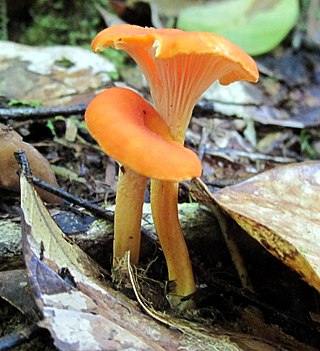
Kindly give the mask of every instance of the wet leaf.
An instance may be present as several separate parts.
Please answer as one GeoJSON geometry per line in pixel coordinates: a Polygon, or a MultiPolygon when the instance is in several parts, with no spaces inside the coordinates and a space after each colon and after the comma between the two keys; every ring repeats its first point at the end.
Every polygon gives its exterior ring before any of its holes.
{"type": "Polygon", "coordinates": [[[302,276],[305,281],[320,292],[320,179],[320,162],[305,162],[298,164],[293,164],[273,169],[234,186],[222,189],[211,195],[213,199],[235,219],[237,223],[271,253],[302,276]]]}
{"type": "Polygon", "coordinates": [[[228,1],[213,2],[202,6],[193,6],[181,11],[178,20],[178,27],[187,30],[214,32],[224,36],[238,45],[251,55],[257,55],[268,52],[274,48],[284,39],[295,24],[299,14],[299,4],[297,0],[267,0],[263,1],[255,0],[230,0],[228,1]]]}
{"type": "Polygon", "coordinates": [[[111,295],[108,286],[102,283],[99,278],[103,274],[98,266],[75,245],[65,239],[64,235],[56,225],[30,184],[21,176],[22,206],[24,217],[24,247],[27,269],[33,293],[44,317],[41,324],[50,331],[58,348],[62,350],[96,350],[109,349],[120,350],[125,345],[134,347],[138,350],[156,347],[155,350],[164,349],[153,345],[152,337],[148,347],[148,337],[152,332],[156,336],[159,332],[156,328],[148,333],[143,327],[142,320],[137,316],[139,323],[131,313],[135,305],[125,299],[119,300],[116,294],[111,295]],[[69,279],[64,281],[58,273],[62,270],[68,273],[69,279]],[[138,324],[140,328],[132,328],[138,324]]]}
{"type": "MultiPolygon", "coordinates": [[[[21,179],[21,204],[23,212],[23,218],[24,254],[31,290],[43,317],[39,325],[49,330],[54,340],[55,345],[61,350],[93,351],[98,350],[121,350],[125,349],[140,350],[169,350],[188,349],[196,351],[216,350],[221,351],[240,351],[252,349],[271,351],[279,350],[279,345],[285,344],[287,350],[312,350],[312,349],[286,337],[275,338],[274,342],[265,340],[264,335],[260,337],[224,330],[218,326],[213,327],[182,320],[155,311],[150,315],[172,328],[168,328],[142,313],[136,302],[129,299],[121,293],[114,290],[103,280],[102,271],[99,266],[66,237],[56,225],[32,186],[22,174],[21,179]]],[[[272,327],[265,325],[266,330],[273,331],[272,327]]]]}
{"type": "MultiPolygon", "coordinates": [[[[125,349],[140,350],[156,350],[183,349],[191,346],[193,350],[217,350],[238,351],[243,350],[230,340],[228,336],[214,336],[215,330],[202,332],[204,327],[186,323],[181,324],[176,320],[174,325],[176,329],[170,329],[142,314],[135,302],[130,300],[120,293],[113,290],[102,279],[102,269],[74,244],[68,240],[56,225],[30,183],[21,175],[21,203],[24,219],[23,227],[24,243],[24,253],[30,285],[37,304],[44,318],[38,324],[50,331],[56,346],[61,350],[121,350],[125,349]],[[203,348],[206,344],[210,348],[203,348]]],[[[249,335],[233,335],[244,345],[251,342],[249,335]]],[[[259,345],[264,345],[263,341],[258,341],[259,345]]]]}

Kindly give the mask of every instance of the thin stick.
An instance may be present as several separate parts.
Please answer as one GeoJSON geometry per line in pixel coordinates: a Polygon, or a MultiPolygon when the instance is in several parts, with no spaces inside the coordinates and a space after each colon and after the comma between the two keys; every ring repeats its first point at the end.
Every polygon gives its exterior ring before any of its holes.
{"type": "Polygon", "coordinates": [[[59,107],[52,107],[30,108],[0,108],[0,120],[14,119],[17,120],[23,120],[35,118],[39,118],[44,119],[52,117],[59,115],[67,117],[71,115],[80,114],[84,114],[87,106],[86,104],[78,104],[78,105],[59,107]]]}
{"type": "Polygon", "coordinates": [[[40,188],[49,192],[66,200],[71,203],[82,207],[91,212],[95,215],[106,220],[113,221],[113,214],[104,210],[100,207],[87,201],[81,199],[59,188],[57,188],[45,182],[38,178],[32,176],[29,178],[32,183],[40,188]]]}
{"type": "MultiPolygon", "coordinates": [[[[24,172],[30,182],[40,188],[61,198],[66,200],[71,203],[79,206],[84,208],[92,213],[98,217],[109,221],[114,223],[114,215],[111,211],[106,211],[100,207],[87,201],[81,199],[59,188],[57,188],[48,183],[37,178],[33,176],[30,168],[28,160],[24,151],[19,151],[15,153],[15,156],[20,168],[20,171],[24,172]]],[[[147,236],[153,240],[157,241],[156,235],[146,229],[147,228],[142,227],[141,230],[142,234],[147,236]]]]}
{"type": "Polygon", "coordinates": [[[15,155],[21,171],[24,172],[30,182],[35,185],[42,189],[59,197],[66,200],[71,203],[75,204],[84,208],[88,210],[97,216],[106,220],[113,221],[113,214],[104,210],[98,206],[90,203],[75,196],[59,188],[57,188],[48,183],[37,178],[32,175],[28,160],[24,151],[17,151],[15,155]]]}

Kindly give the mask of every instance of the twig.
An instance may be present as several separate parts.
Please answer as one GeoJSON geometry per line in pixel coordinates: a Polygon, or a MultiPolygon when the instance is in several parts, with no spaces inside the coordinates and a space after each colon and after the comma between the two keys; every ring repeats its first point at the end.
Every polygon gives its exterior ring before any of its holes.
{"type": "Polygon", "coordinates": [[[31,177],[32,175],[32,173],[29,162],[26,155],[25,151],[21,150],[15,152],[14,155],[17,162],[19,166],[19,172],[20,172],[24,173],[27,177],[31,177]]]}
{"type": "Polygon", "coordinates": [[[98,217],[111,221],[113,221],[113,215],[94,204],[92,204],[73,195],[59,188],[57,188],[50,184],[40,179],[33,176],[31,171],[27,157],[24,151],[15,152],[15,156],[21,170],[26,176],[29,181],[40,188],[59,197],[66,200],[71,203],[75,204],[84,208],[88,210],[98,217]]]}
{"type": "Polygon", "coordinates": [[[215,104],[219,103],[225,105],[229,106],[250,107],[254,107],[258,108],[261,106],[254,103],[246,103],[228,102],[221,100],[217,99],[213,100],[207,100],[203,98],[203,99],[198,100],[193,111],[193,116],[196,117],[201,116],[199,117],[210,116],[219,119],[227,119],[231,120],[238,119],[242,119],[241,117],[234,115],[224,115],[226,114],[220,112],[215,109],[215,104]]]}
{"type": "Polygon", "coordinates": [[[0,120],[14,119],[21,120],[25,120],[35,118],[39,118],[44,119],[52,117],[59,115],[67,117],[71,115],[80,114],[84,114],[85,110],[87,106],[86,104],[78,104],[78,105],[58,107],[53,107],[31,108],[0,108],[0,120]]]}
{"type": "Polygon", "coordinates": [[[29,178],[32,183],[38,187],[57,196],[66,200],[71,203],[82,207],[91,212],[95,215],[106,220],[113,221],[113,214],[104,210],[100,207],[87,201],[81,199],[59,188],[57,188],[45,182],[38,178],[31,176],[29,178]]]}
{"type": "MultiPolygon", "coordinates": [[[[40,188],[61,198],[68,201],[68,202],[79,206],[84,208],[92,213],[96,216],[103,219],[113,222],[114,220],[114,215],[112,212],[106,211],[100,207],[87,201],[81,199],[59,188],[57,188],[52,185],[33,176],[30,168],[28,160],[24,151],[19,151],[14,154],[19,165],[21,171],[26,175],[28,180],[33,184],[40,188]]],[[[155,235],[143,227],[141,229],[142,234],[143,234],[154,240],[157,240],[155,235]]]]}
{"type": "Polygon", "coordinates": [[[105,8],[101,6],[100,6],[95,0],[94,5],[100,14],[103,20],[107,26],[117,25],[126,23],[126,22],[120,19],[117,15],[113,14],[105,9],[105,8]]]}

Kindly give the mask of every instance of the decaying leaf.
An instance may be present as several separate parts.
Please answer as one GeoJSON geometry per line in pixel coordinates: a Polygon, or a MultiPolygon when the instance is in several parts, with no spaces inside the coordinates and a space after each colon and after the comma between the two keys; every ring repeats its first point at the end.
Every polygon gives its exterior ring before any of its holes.
{"type": "Polygon", "coordinates": [[[320,162],[303,162],[305,163],[287,165],[270,170],[234,186],[222,189],[212,194],[211,197],[235,219],[240,226],[245,230],[271,253],[302,276],[305,281],[320,292],[320,186],[320,162]]]}
{"type": "MultiPolygon", "coordinates": [[[[203,94],[203,100],[198,101],[198,107],[206,109],[210,109],[228,116],[236,116],[247,121],[254,121],[266,125],[272,125],[291,128],[301,129],[319,126],[320,122],[319,113],[319,100],[318,95],[313,96],[317,90],[310,86],[310,89],[306,91],[306,96],[303,100],[303,105],[297,101],[298,111],[291,112],[287,109],[278,106],[281,99],[277,100],[275,104],[268,96],[256,87],[245,82],[237,82],[225,87],[215,83],[203,94]],[[308,101],[314,101],[312,106],[308,106],[308,101]]],[[[288,80],[293,78],[285,78],[288,80]]]]}
{"type": "MultiPolygon", "coordinates": [[[[13,153],[21,150],[25,151],[30,162],[30,165],[34,176],[55,186],[57,186],[57,181],[48,161],[30,144],[23,142],[21,136],[11,129],[0,123],[0,187],[10,190],[19,191],[20,186],[18,173],[18,165],[13,153]]],[[[60,199],[52,194],[39,190],[41,197],[46,201],[52,203],[60,203],[60,199]]]]}
{"type": "Polygon", "coordinates": [[[8,98],[40,101],[46,106],[69,105],[88,102],[92,99],[95,91],[105,87],[110,80],[108,73],[116,70],[113,64],[106,59],[83,48],[68,46],[40,47],[33,47],[11,42],[1,41],[0,46],[1,55],[0,62],[0,94],[8,98]]]}
{"type": "Polygon", "coordinates": [[[155,328],[152,332],[144,330],[142,321],[131,313],[135,305],[124,299],[120,301],[116,295],[111,295],[109,287],[98,280],[102,273],[96,264],[91,260],[75,245],[66,241],[63,234],[58,228],[30,184],[22,175],[21,180],[22,207],[24,215],[24,244],[25,258],[31,287],[37,303],[43,315],[42,326],[49,329],[58,348],[62,350],[118,350],[128,347],[134,347],[138,350],[143,350],[149,347],[162,351],[163,347],[158,347],[153,339],[158,337],[161,333],[155,328]],[[69,280],[63,280],[58,273],[62,271],[68,272],[69,280]],[[148,347],[148,336],[151,339],[148,347]],[[150,333],[155,337],[150,337],[150,333]]]}
{"type": "MultiPolygon", "coordinates": [[[[141,313],[136,304],[118,292],[114,291],[100,279],[102,272],[98,266],[83,252],[75,245],[65,239],[64,235],[54,222],[42,202],[24,176],[21,176],[21,195],[24,218],[24,247],[25,257],[30,284],[37,303],[43,315],[43,319],[40,324],[51,332],[57,347],[61,350],[122,350],[127,348],[137,350],[158,350],[179,349],[179,347],[187,347],[192,341],[194,350],[202,350],[203,340],[196,337],[191,341],[184,337],[182,333],[167,328],[141,313]],[[68,275],[62,280],[62,271],[68,275]]],[[[235,351],[240,349],[226,337],[212,337],[211,342],[216,344],[216,350],[223,350],[235,351]]]]}
{"type": "MultiPolygon", "coordinates": [[[[168,317],[157,319],[175,328],[168,328],[143,313],[134,301],[130,300],[121,293],[113,290],[102,278],[103,271],[85,254],[74,244],[66,239],[64,235],[56,225],[30,183],[21,175],[21,205],[23,212],[24,253],[31,290],[43,317],[39,325],[46,328],[50,331],[56,346],[61,350],[93,351],[98,350],[121,350],[126,349],[137,350],[198,350],[237,351],[250,350],[275,351],[279,348],[272,343],[261,338],[249,335],[222,330],[218,326],[212,327],[168,317]]],[[[295,350],[290,340],[286,338],[288,350],[295,350]]],[[[299,343],[301,350],[313,350],[299,343]]]]}

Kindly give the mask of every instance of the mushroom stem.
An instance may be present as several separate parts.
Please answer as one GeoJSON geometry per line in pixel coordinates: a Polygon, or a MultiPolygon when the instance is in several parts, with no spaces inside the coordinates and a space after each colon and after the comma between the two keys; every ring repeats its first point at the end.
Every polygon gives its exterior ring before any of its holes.
{"type": "Polygon", "coordinates": [[[119,171],[118,184],[116,198],[116,203],[114,225],[113,265],[115,267],[124,256],[127,251],[130,251],[130,258],[131,264],[137,264],[139,259],[141,231],[141,223],[144,198],[144,194],[147,182],[147,178],[136,173],[127,167],[121,166],[119,171]]]}
{"type": "Polygon", "coordinates": [[[165,257],[168,269],[168,275],[169,281],[175,281],[175,287],[171,294],[182,297],[187,296],[195,292],[195,286],[192,268],[187,247],[181,228],[178,216],[178,208],[177,204],[178,198],[178,187],[179,183],[165,181],[151,180],[151,205],[153,218],[156,231],[165,257]]]}

